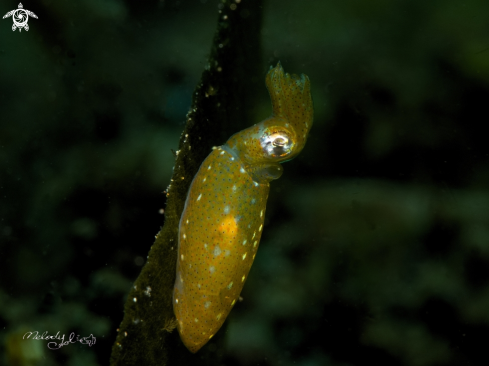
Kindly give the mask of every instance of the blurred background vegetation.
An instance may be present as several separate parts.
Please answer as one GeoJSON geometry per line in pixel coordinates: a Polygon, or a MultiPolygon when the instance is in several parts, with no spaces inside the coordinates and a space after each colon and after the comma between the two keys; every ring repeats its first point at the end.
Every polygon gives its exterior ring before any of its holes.
{"type": "MultiPolygon", "coordinates": [[[[478,365],[487,363],[489,318],[489,149],[485,132],[489,94],[489,1],[420,0],[322,1],[265,0],[264,5],[263,50],[264,60],[262,80],[269,66],[280,60],[287,72],[305,73],[311,78],[316,120],[308,144],[300,156],[284,165],[285,174],[272,184],[261,246],[239,303],[228,318],[224,350],[210,342],[207,346],[224,355],[224,365],[359,365],[369,362],[378,365],[478,365]]],[[[40,18],[29,20],[30,32],[11,32],[11,18],[0,21],[0,365],[107,365],[127,293],[140,270],[157,233],[164,222],[165,191],[175,161],[170,149],[176,150],[193,90],[207,61],[220,3],[212,0],[151,1],[119,0],[81,0],[77,2],[44,0],[22,3],[40,18]],[[92,347],[76,344],[51,352],[42,341],[22,340],[23,333],[34,330],[96,336],[98,342],[92,347]]],[[[262,103],[253,107],[257,122],[269,115],[271,108],[264,84],[262,103]]],[[[2,14],[18,7],[16,1],[2,1],[2,14]]]]}

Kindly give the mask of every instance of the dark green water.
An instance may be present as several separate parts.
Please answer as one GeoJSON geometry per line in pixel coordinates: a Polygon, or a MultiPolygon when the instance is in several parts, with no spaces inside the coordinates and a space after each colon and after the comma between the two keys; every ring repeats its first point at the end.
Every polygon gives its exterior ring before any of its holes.
{"type": "MultiPolygon", "coordinates": [[[[280,60],[286,71],[309,75],[315,106],[315,122],[306,146],[299,157],[285,164],[283,177],[272,183],[261,244],[241,297],[228,319],[222,348],[211,341],[206,347],[223,358],[222,365],[374,365],[445,366],[486,364],[489,327],[489,153],[486,130],[489,89],[489,1],[475,0],[319,1],[267,0],[264,9],[262,74],[249,76],[262,84],[262,104],[252,106],[256,124],[271,112],[263,78],[269,66],[280,60]]],[[[28,19],[29,30],[12,31],[12,17],[0,21],[0,365],[107,365],[126,297],[145,261],[156,234],[164,223],[165,191],[170,181],[179,139],[194,89],[206,64],[217,19],[218,1],[142,1],[126,0],[64,2],[47,0],[23,2],[23,6],[37,15],[28,19]],[[97,337],[96,345],[71,344],[51,351],[44,340],[22,340],[25,331],[34,331],[97,337]]],[[[3,14],[19,7],[15,1],[3,1],[0,5],[3,14]]]]}

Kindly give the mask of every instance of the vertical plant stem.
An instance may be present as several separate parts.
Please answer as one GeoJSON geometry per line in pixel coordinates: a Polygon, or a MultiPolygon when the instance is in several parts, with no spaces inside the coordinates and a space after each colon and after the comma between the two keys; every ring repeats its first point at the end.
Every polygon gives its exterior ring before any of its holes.
{"type": "Polygon", "coordinates": [[[183,210],[189,186],[201,163],[211,151],[212,146],[221,145],[234,133],[253,123],[251,109],[256,103],[257,90],[263,86],[260,33],[264,0],[243,0],[239,1],[220,1],[217,26],[208,63],[193,94],[192,106],[180,139],[172,180],[167,193],[167,205],[165,211],[165,223],[158,235],[149,253],[147,261],[129,294],[125,306],[125,311],[111,355],[111,365],[161,366],[166,365],[214,365],[218,363],[224,332],[220,331],[209,344],[195,355],[190,353],[180,341],[178,332],[169,332],[174,322],[172,295],[175,278],[179,220],[183,210]]]}

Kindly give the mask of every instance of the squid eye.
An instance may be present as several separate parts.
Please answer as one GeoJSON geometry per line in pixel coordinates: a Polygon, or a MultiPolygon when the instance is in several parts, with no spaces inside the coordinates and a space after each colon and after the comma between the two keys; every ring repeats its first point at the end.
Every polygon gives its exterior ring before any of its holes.
{"type": "Polygon", "coordinates": [[[292,151],[293,143],[289,132],[284,130],[279,130],[269,133],[265,133],[260,140],[261,145],[264,151],[269,157],[276,158],[283,157],[287,155],[292,151]]]}
{"type": "Polygon", "coordinates": [[[286,145],[288,141],[288,139],[283,137],[277,137],[276,139],[272,141],[272,145],[276,147],[282,147],[286,145]]]}

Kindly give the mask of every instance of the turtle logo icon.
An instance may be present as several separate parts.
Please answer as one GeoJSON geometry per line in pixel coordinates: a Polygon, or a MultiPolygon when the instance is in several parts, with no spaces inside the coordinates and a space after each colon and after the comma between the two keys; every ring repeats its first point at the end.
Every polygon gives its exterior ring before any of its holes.
{"type": "Polygon", "coordinates": [[[32,12],[28,10],[23,9],[23,5],[19,2],[18,8],[9,12],[3,16],[3,19],[12,16],[14,25],[13,23],[12,30],[14,31],[18,28],[20,33],[22,29],[23,28],[27,31],[29,30],[28,21],[29,16],[33,17],[37,19],[38,17],[32,12]]]}

